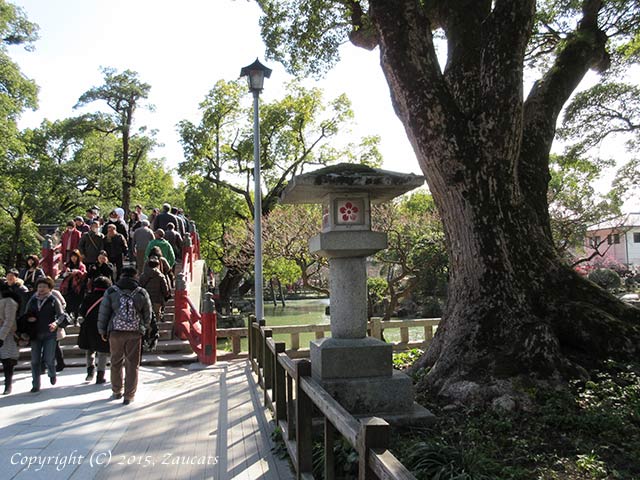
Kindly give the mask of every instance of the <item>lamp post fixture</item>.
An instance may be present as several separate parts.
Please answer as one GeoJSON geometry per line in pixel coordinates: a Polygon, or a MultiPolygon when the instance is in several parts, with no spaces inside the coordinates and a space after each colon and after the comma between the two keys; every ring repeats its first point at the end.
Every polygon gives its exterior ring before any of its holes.
{"type": "Polygon", "coordinates": [[[259,95],[263,88],[264,78],[269,78],[271,74],[272,70],[260,63],[256,57],[255,62],[241,69],[240,76],[247,77],[249,89],[253,94],[254,126],[254,231],[255,282],[254,284],[255,302],[255,315],[258,321],[264,319],[263,292],[263,275],[262,268],[263,264],[262,253],[261,218],[262,203],[261,197],[260,142],[259,117],[259,95]]]}

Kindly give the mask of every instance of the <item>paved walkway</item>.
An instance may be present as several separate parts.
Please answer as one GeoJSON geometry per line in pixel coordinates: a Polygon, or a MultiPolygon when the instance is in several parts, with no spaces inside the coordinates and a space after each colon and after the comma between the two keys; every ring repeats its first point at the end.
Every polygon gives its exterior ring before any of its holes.
{"type": "Polygon", "coordinates": [[[5,479],[107,479],[111,478],[144,479],[188,479],[241,480],[293,479],[289,465],[272,454],[270,414],[262,408],[258,391],[245,359],[221,363],[207,370],[191,371],[184,368],[142,367],[136,400],[129,406],[122,405],[121,401],[110,400],[110,384],[97,385],[84,382],[85,369],[70,368],[59,374],[57,386],[50,386],[47,377],[43,377],[41,392],[30,394],[31,380],[29,372],[17,372],[12,395],[0,397],[0,478],[5,479]]]}

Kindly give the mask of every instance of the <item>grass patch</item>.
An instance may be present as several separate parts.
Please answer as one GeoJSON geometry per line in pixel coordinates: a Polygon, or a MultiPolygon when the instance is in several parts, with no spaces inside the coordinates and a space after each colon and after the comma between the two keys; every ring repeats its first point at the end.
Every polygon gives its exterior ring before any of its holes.
{"type": "Polygon", "coordinates": [[[490,410],[443,410],[442,406],[425,400],[420,401],[435,413],[439,419],[436,425],[427,429],[408,430],[396,435],[392,443],[394,453],[420,479],[480,480],[495,479],[626,479],[640,479],[640,364],[623,364],[609,362],[602,371],[594,372],[589,382],[572,382],[568,391],[528,391],[535,400],[536,410],[529,412],[498,412],[490,410]]]}

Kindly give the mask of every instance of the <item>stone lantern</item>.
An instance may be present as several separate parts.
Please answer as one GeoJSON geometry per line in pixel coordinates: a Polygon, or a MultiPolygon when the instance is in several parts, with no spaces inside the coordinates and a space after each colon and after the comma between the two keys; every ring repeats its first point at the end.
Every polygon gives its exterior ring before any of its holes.
{"type": "Polygon", "coordinates": [[[330,308],[331,337],[310,342],[312,376],[352,414],[407,414],[415,410],[411,378],[392,368],[392,345],[367,336],[367,285],[366,258],[387,247],[387,234],[371,231],[371,204],[385,202],[424,184],[424,177],[381,170],[355,164],[339,164],[294,177],[281,196],[281,203],[300,204],[323,204],[322,232],[309,240],[309,250],[329,259],[330,308]]]}

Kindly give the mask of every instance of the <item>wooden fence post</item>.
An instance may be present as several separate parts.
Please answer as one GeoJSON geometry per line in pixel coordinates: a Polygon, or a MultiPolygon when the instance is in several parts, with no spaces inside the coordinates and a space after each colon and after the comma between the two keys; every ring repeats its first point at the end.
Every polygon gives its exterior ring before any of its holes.
{"type": "Polygon", "coordinates": [[[273,364],[272,353],[267,343],[268,339],[272,337],[272,329],[264,329],[263,357],[264,393],[264,404],[267,408],[269,404],[269,391],[272,387],[273,383],[273,364]]]}
{"type": "Polygon", "coordinates": [[[284,420],[286,417],[286,373],[284,368],[279,361],[279,354],[285,352],[286,346],[285,342],[275,342],[274,369],[275,380],[274,385],[274,393],[273,397],[275,401],[275,414],[276,426],[280,420],[284,420]]]}
{"type": "Polygon", "coordinates": [[[381,318],[379,317],[372,317],[371,320],[371,337],[378,339],[381,339],[381,334],[382,330],[381,327],[381,318]]]}
{"type": "Polygon", "coordinates": [[[361,424],[357,442],[357,449],[359,456],[359,465],[358,480],[365,480],[376,479],[375,475],[368,466],[369,456],[370,449],[386,449],[389,447],[390,433],[390,427],[388,423],[382,419],[375,417],[370,417],[361,420],[361,424]]]}
{"type": "Polygon", "coordinates": [[[293,393],[293,378],[288,374],[286,375],[287,391],[287,398],[286,402],[287,408],[287,440],[291,441],[295,439],[296,424],[295,419],[295,407],[296,409],[293,393]]]}
{"type": "Polygon", "coordinates": [[[303,378],[311,376],[311,363],[307,360],[301,360],[296,363],[296,431],[297,478],[301,479],[303,474],[312,474],[312,449],[313,445],[312,436],[312,421],[313,405],[312,401],[302,388],[302,382],[303,378]]]}
{"type": "Polygon", "coordinates": [[[324,451],[325,455],[324,464],[324,480],[335,480],[335,467],[334,444],[337,434],[336,436],[337,430],[326,416],[324,419],[324,451]]]}

